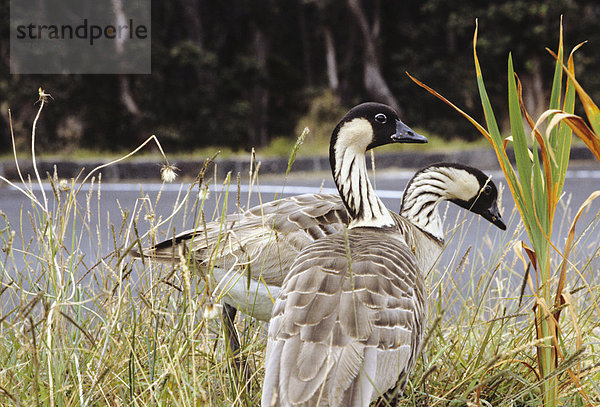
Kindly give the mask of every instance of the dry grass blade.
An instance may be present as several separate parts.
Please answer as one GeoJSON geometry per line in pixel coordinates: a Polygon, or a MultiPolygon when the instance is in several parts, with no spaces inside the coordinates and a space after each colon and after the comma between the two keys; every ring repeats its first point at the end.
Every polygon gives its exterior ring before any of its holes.
{"type": "Polygon", "coordinates": [[[156,144],[163,157],[168,165],[168,161],[160,143],[155,134],[149,137],[135,149],[127,154],[121,157],[104,164],[98,166],[91,170],[81,182],[77,192],[79,192],[83,186],[87,181],[90,177],[98,171],[102,169],[120,162],[134,155],[149,143],[152,141],[156,144]]]}
{"type": "Polygon", "coordinates": [[[519,359],[506,359],[495,363],[493,365],[486,369],[479,380],[482,384],[477,387],[476,392],[476,396],[477,406],[482,406],[481,399],[481,391],[486,387],[487,382],[485,378],[489,373],[500,366],[504,365],[508,363],[513,364],[519,364],[523,366],[528,370],[532,372],[537,377],[537,373],[536,368],[526,361],[519,359]]]}
{"type": "MultiPolygon", "coordinates": [[[[418,85],[454,109],[465,118],[492,144],[502,170],[506,176],[512,194],[515,199],[520,212],[523,212],[523,204],[521,199],[519,199],[523,194],[521,186],[516,180],[516,177],[512,168],[508,163],[509,161],[505,149],[496,145],[490,133],[473,118],[457,106],[443,96],[408,73],[406,72],[410,79],[418,85]]],[[[478,64],[476,69],[479,69],[478,64]]]]}
{"type": "MultiPolygon", "coordinates": [[[[576,352],[578,352],[582,349],[583,343],[581,331],[578,323],[577,322],[577,314],[574,308],[575,306],[572,301],[570,293],[564,293],[561,295],[560,308],[566,307],[567,309],[575,331],[576,337],[576,352]]],[[[583,398],[585,398],[589,405],[593,405],[586,391],[582,387],[580,382],[581,372],[581,364],[577,362],[577,372],[575,373],[571,368],[567,369],[567,372],[571,381],[583,398]]]]}
{"type": "MultiPolygon", "coordinates": [[[[560,269],[559,277],[556,294],[556,307],[560,303],[565,284],[567,272],[568,259],[572,249],[575,235],[575,229],[576,225],[583,213],[591,204],[596,198],[600,197],[600,191],[596,191],[589,195],[585,202],[580,207],[576,214],[576,215],[571,224],[566,241],[564,250],[562,255],[563,259],[560,269]]],[[[560,312],[558,310],[556,318],[560,317],[560,312]]],[[[600,310],[597,309],[598,315],[600,318],[600,310]]]]}
{"type": "Polygon", "coordinates": [[[581,117],[573,114],[561,112],[556,112],[549,125],[549,129],[556,126],[561,122],[565,122],[585,144],[599,162],[600,160],[600,138],[592,131],[581,117]]]}
{"type": "MultiPolygon", "coordinates": [[[[577,92],[582,103],[587,116],[593,128],[596,135],[600,134],[600,110],[598,107],[576,79],[574,73],[566,67],[564,65],[559,59],[557,55],[551,50],[547,49],[547,50],[557,61],[561,63],[563,69],[573,83],[577,92]]],[[[585,43],[579,43],[574,49],[574,51],[580,47],[585,43]]]]}
{"type": "Polygon", "coordinates": [[[491,137],[488,131],[469,115],[457,106],[451,102],[443,96],[431,88],[409,74],[411,73],[406,72],[407,76],[414,82],[421,87],[451,107],[459,113],[465,118],[491,143],[492,143],[491,137]]]}

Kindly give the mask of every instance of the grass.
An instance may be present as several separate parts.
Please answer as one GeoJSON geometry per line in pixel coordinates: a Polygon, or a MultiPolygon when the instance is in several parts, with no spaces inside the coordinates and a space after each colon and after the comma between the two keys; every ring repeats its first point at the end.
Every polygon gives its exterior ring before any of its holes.
{"type": "MultiPolygon", "coordinates": [[[[76,197],[74,185],[65,190],[54,184],[51,201],[56,201],[47,213],[34,204],[24,210],[23,223],[33,223],[33,236],[20,235],[21,225],[10,225],[5,217],[0,225],[3,250],[1,288],[0,339],[5,346],[0,348],[0,405],[60,405],[209,406],[258,405],[265,343],[263,326],[248,318],[237,320],[243,337],[242,353],[250,362],[253,374],[247,388],[237,384],[214,310],[214,298],[202,275],[191,272],[183,263],[173,272],[171,267],[133,261],[124,254],[138,237],[144,245],[169,237],[174,227],[204,222],[201,208],[208,198],[219,202],[216,213],[221,214],[226,195],[207,196],[195,183],[189,190],[194,192],[180,199],[182,210],[170,219],[157,217],[157,207],[175,204],[141,196],[137,206],[123,209],[122,218],[105,221],[107,215],[101,213],[102,185],[95,180],[76,197]],[[145,236],[138,236],[142,228],[152,232],[145,236]]],[[[533,321],[528,316],[534,300],[530,294],[520,298],[521,267],[511,248],[522,236],[522,230],[509,234],[489,229],[480,238],[482,248],[467,246],[468,225],[461,216],[449,228],[457,253],[428,277],[430,289],[430,333],[427,346],[401,405],[440,405],[539,405],[539,389],[531,355],[536,342],[531,333],[533,321]]],[[[569,281],[568,290],[577,306],[576,320],[586,351],[569,355],[571,367],[576,363],[582,367],[582,383],[591,393],[598,384],[600,360],[600,326],[592,304],[600,302],[597,270],[600,263],[597,240],[600,221],[596,215],[576,243],[574,254],[582,276],[569,281]]],[[[584,405],[563,372],[559,377],[566,387],[564,405],[584,405]]],[[[565,341],[577,335],[573,324],[564,326],[565,341]]],[[[508,224],[518,221],[513,211],[508,224]]],[[[567,224],[573,213],[563,216],[567,224]]]]}
{"type": "MultiPolygon", "coordinates": [[[[168,220],[157,217],[154,211],[161,198],[151,201],[142,194],[135,207],[123,207],[121,219],[107,219],[100,213],[102,184],[92,177],[86,189],[78,191],[76,185],[59,186],[55,179],[50,179],[51,191],[46,208],[39,196],[22,213],[24,225],[12,226],[5,216],[0,223],[3,252],[0,283],[0,339],[4,345],[0,348],[0,405],[204,405],[220,399],[223,406],[233,402],[241,392],[232,375],[231,368],[220,338],[220,326],[209,311],[214,306],[203,278],[183,268],[174,273],[167,269],[157,269],[131,260],[125,254],[138,237],[138,227],[151,231],[143,240],[145,245],[166,235],[176,221],[189,222],[201,219],[184,219],[187,212],[168,220]],[[26,235],[14,232],[25,229],[28,223],[34,232],[26,235]]],[[[182,208],[201,206],[207,194],[195,194],[195,200],[188,195],[181,199],[182,208]]],[[[255,403],[259,388],[257,380],[251,388],[254,399],[245,392],[244,399],[249,404],[255,403]]]]}
{"type": "MultiPolygon", "coordinates": [[[[226,212],[227,200],[234,201],[237,191],[233,180],[210,180],[210,171],[203,171],[188,189],[184,189],[176,202],[164,202],[161,192],[153,200],[141,190],[139,200],[131,207],[122,207],[119,218],[111,218],[102,212],[102,179],[96,172],[70,183],[59,182],[56,174],[43,182],[39,177],[19,184],[26,202],[17,220],[0,215],[0,344],[0,405],[117,406],[250,406],[259,404],[265,345],[265,326],[245,317],[237,320],[242,336],[242,355],[249,361],[252,374],[246,386],[238,383],[224,341],[212,285],[202,273],[196,273],[184,256],[176,268],[132,260],[126,253],[135,246],[153,244],[188,226],[199,226],[226,212]],[[208,193],[208,181],[228,185],[233,195],[208,193]],[[174,208],[169,216],[158,216],[160,206],[174,208]],[[207,199],[216,202],[216,210],[208,210],[207,199]]],[[[524,289],[523,257],[514,247],[525,238],[522,226],[507,234],[489,228],[473,239],[470,225],[462,215],[447,227],[452,245],[443,262],[427,276],[429,288],[429,331],[420,362],[411,378],[402,406],[539,406],[543,401],[540,383],[555,379],[560,389],[560,404],[574,406],[600,404],[600,284],[599,213],[592,213],[580,221],[570,254],[569,277],[565,283],[560,339],[565,359],[559,361],[552,377],[539,377],[535,351],[542,341],[534,336],[536,321],[531,311],[537,299],[534,294],[524,289]],[[478,247],[469,246],[471,241],[482,242],[478,247]],[[576,372],[577,384],[569,373],[576,372]]],[[[577,206],[564,196],[558,202],[556,232],[568,231],[577,206]]],[[[520,224],[516,210],[504,216],[510,225],[520,224]]],[[[550,258],[551,267],[560,267],[559,257],[550,258]]],[[[30,156],[35,160],[35,131],[30,156]]]]}
{"type": "MultiPolygon", "coordinates": [[[[427,150],[429,152],[463,151],[467,149],[480,149],[488,147],[485,141],[479,140],[469,142],[458,139],[446,139],[440,136],[418,129],[415,129],[429,139],[427,150]]],[[[180,152],[168,155],[173,161],[184,160],[196,160],[200,157],[209,157],[219,151],[219,158],[234,158],[247,161],[248,153],[244,151],[235,151],[225,146],[209,146],[186,152],[180,152]]],[[[113,152],[84,149],[77,149],[66,155],[60,153],[40,154],[39,158],[46,160],[91,160],[95,161],[102,160],[107,160],[127,154],[127,151],[113,152]]],[[[257,155],[261,158],[287,158],[295,143],[295,138],[277,137],[267,145],[257,150],[257,155]]],[[[301,157],[326,156],[329,146],[329,139],[322,139],[310,135],[305,142],[306,146],[297,153],[301,157]]],[[[155,151],[140,151],[133,160],[160,160],[162,157],[160,153],[155,151]]],[[[13,159],[12,153],[0,154],[0,161],[9,164],[13,159]]],[[[379,153],[391,153],[395,151],[393,146],[383,146],[378,149],[379,153]]],[[[423,149],[416,145],[405,145],[405,150],[419,151],[423,149]]],[[[20,154],[21,159],[31,158],[31,154],[25,151],[20,154]]]]}
{"type": "MultiPolygon", "coordinates": [[[[461,228],[453,238],[458,247],[453,260],[439,267],[429,278],[430,291],[430,327],[434,327],[431,332],[425,353],[427,357],[412,381],[417,384],[403,405],[422,405],[427,393],[430,405],[538,406],[542,404],[539,376],[536,372],[535,348],[538,342],[533,334],[535,323],[530,311],[535,303],[535,296],[531,294],[522,295],[523,272],[521,263],[512,248],[524,237],[522,227],[508,235],[490,231],[481,237],[482,247],[465,247],[467,228],[461,228]]],[[[598,216],[596,216],[578,242],[578,264],[584,263],[581,267],[582,276],[569,281],[569,292],[573,293],[576,325],[565,322],[562,333],[565,344],[572,343],[577,335],[576,326],[582,333],[582,341],[587,346],[583,352],[568,346],[567,360],[560,367],[559,381],[563,387],[563,405],[586,405],[563,369],[578,365],[582,370],[582,385],[598,404],[598,365],[600,359],[595,351],[600,344],[598,334],[599,323],[594,305],[598,300],[598,294],[587,290],[586,285],[598,288],[599,281],[595,271],[598,264],[598,216]]],[[[515,210],[509,217],[508,225],[518,223],[518,214],[515,210]]],[[[569,217],[565,213],[563,218],[567,224],[569,217]]]]}

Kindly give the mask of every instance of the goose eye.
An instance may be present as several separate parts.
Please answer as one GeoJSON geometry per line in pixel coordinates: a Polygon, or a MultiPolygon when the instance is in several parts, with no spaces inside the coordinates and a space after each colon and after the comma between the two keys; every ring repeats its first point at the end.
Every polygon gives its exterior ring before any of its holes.
{"type": "Polygon", "coordinates": [[[376,115],[375,118],[376,121],[382,124],[385,124],[387,122],[387,118],[385,114],[381,113],[380,113],[376,115]]]}
{"type": "Polygon", "coordinates": [[[483,192],[487,195],[489,195],[491,193],[492,189],[490,185],[489,184],[485,186],[483,192]]]}

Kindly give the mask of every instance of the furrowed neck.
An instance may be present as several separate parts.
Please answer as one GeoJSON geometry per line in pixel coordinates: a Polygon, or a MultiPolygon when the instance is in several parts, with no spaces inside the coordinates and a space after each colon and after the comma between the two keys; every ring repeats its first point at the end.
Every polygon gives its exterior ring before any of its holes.
{"type": "Polygon", "coordinates": [[[395,223],[390,213],[377,195],[368,178],[364,146],[345,145],[337,142],[335,146],[330,152],[330,158],[334,180],[341,197],[350,215],[351,221],[348,228],[361,227],[382,227],[393,226],[395,223]]]}
{"type": "Polygon", "coordinates": [[[403,196],[402,208],[400,214],[416,226],[439,239],[443,239],[443,231],[438,209],[439,202],[449,199],[447,188],[448,184],[453,181],[449,176],[441,172],[429,170],[417,174],[409,184],[403,196]]]}

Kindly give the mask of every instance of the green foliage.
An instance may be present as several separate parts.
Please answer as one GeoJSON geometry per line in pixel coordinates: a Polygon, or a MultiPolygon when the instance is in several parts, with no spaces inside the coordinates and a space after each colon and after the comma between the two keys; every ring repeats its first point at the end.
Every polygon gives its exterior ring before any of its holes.
{"type": "Polygon", "coordinates": [[[320,154],[327,154],[331,135],[331,123],[335,123],[343,117],[347,110],[346,106],[343,106],[338,96],[331,90],[327,89],[318,93],[310,100],[307,115],[300,117],[294,133],[300,134],[305,127],[309,127],[310,133],[305,140],[303,149],[300,150],[301,153],[315,154],[316,151],[323,152],[320,154]]]}
{"type": "MultiPolygon", "coordinates": [[[[0,150],[9,151],[10,141],[5,109],[12,108],[18,144],[26,144],[30,118],[35,109],[27,98],[30,91],[41,86],[56,98],[49,108],[52,113],[40,125],[39,149],[45,152],[58,152],[78,148],[118,151],[132,148],[151,134],[157,134],[170,151],[187,151],[211,145],[219,145],[242,151],[262,147],[277,137],[289,138],[291,144],[300,130],[307,125],[314,130],[307,142],[321,133],[314,125],[299,120],[309,115],[315,91],[328,88],[322,27],[331,29],[336,48],[339,88],[332,94],[339,99],[338,106],[350,106],[370,98],[363,88],[362,46],[356,26],[343,2],[263,0],[259,3],[234,0],[229,2],[195,1],[152,2],[152,75],[125,76],[139,113],[129,112],[122,102],[121,78],[114,75],[9,75],[9,0],[0,0],[0,48],[0,150]],[[81,129],[75,132],[68,130],[74,124],[81,129]],[[265,39],[260,51],[258,38],[265,39]],[[260,60],[261,51],[265,53],[265,62],[260,60]]],[[[380,8],[363,6],[371,20],[380,19],[377,42],[385,79],[399,101],[407,122],[421,124],[426,133],[445,138],[476,139],[476,134],[464,123],[456,120],[406,80],[404,72],[408,70],[435,87],[445,86],[450,97],[468,107],[477,105],[477,88],[471,80],[472,66],[454,63],[471,57],[460,45],[469,39],[476,16],[494,41],[483,39],[479,44],[491,94],[502,91],[504,50],[511,48],[524,84],[532,83],[538,74],[548,75],[544,52],[538,44],[551,45],[553,22],[564,14],[566,34],[575,41],[600,42],[600,34],[597,28],[598,12],[594,1],[545,1],[505,0],[492,2],[468,1],[455,4],[438,0],[417,2],[380,2],[380,8]]],[[[592,97],[600,97],[600,55],[590,52],[577,66],[592,97]]],[[[507,107],[491,100],[502,132],[509,128],[507,107]]]]}

